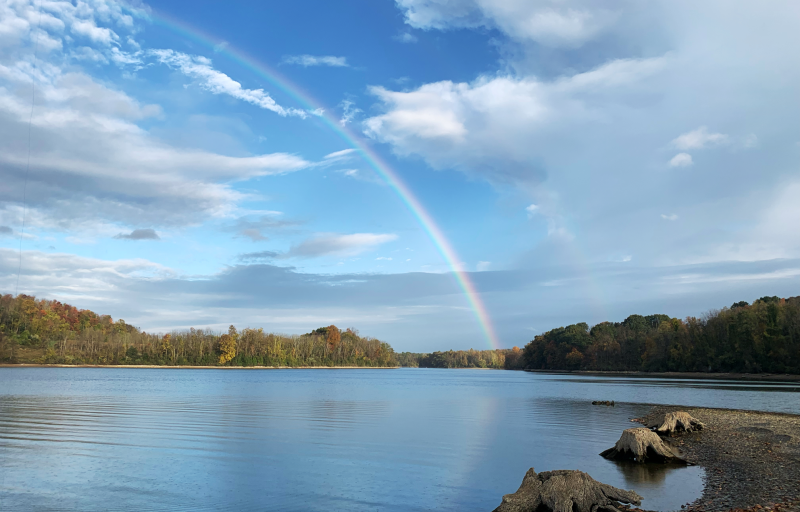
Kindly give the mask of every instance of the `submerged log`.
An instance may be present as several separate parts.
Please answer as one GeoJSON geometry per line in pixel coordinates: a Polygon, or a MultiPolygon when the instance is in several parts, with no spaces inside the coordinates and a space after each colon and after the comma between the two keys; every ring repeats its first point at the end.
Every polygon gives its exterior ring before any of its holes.
{"type": "Polygon", "coordinates": [[[662,433],[689,432],[703,429],[705,425],[701,422],[687,413],[682,411],[675,411],[666,414],[660,426],[657,426],[657,432],[662,433]]]}
{"type": "Polygon", "coordinates": [[[621,503],[640,505],[643,498],[633,491],[626,491],[598,482],[585,473],[575,470],[560,470],[538,473],[532,467],[526,474],[519,489],[514,493],[503,496],[501,504],[493,512],[619,512],[615,505],[621,503]]]}
{"type": "Polygon", "coordinates": [[[603,451],[600,455],[608,459],[617,460],[631,460],[642,463],[647,462],[686,462],[667,445],[662,440],[657,434],[646,428],[640,427],[625,430],[613,448],[603,451]]]}

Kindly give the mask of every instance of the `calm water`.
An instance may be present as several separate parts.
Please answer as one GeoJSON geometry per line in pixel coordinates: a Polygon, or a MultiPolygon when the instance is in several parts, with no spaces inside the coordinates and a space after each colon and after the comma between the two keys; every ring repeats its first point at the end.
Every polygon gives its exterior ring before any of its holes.
{"type": "Polygon", "coordinates": [[[800,386],[793,384],[571,377],[500,371],[403,369],[395,370],[193,370],[0,368],[0,510],[140,511],[151,510],[413,511],[418,510],[489,511],[499,504],[502,495],[516,490],[526,470],[579,469],[606,483],[640,492],[645,507],[671,511],[701,494],[702,470],[696,467],[647,469],[607,462],[596,454],[613,444],[632,419],[648,410],[639,404],[610,407],[590,406],[591,399],[729,407],[800,413],[800,386]]]}

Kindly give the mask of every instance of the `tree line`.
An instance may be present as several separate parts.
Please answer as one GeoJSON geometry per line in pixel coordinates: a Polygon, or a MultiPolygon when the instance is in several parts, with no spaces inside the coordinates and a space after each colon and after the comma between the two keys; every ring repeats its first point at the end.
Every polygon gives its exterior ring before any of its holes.
{"type": "Polygon", "coordinates": [[[525,346],[517,367],[525,369],[636,371],[779,373],[800,373],[800,296],[784,299],[774,296],[767,296],[756,300],[751,304],[745,301],[736,302],[732,306],[710,312],[700,317],[672,318],[663,314],[629,316],[623,322],[603,322],[590,327],[584,322],[554,329],[537,336],[525,346]]]}
{"type": "Polygon", "coordinates": [[[0,362],[12,363],[133,365],[246,366],[355,366],[376,367],[397,366],[396,355],[389,344],[370,337],[363,337],[354,329],[341,330],[334,325],[320,328],[303,335],[281,335],[250,328],[239,330],[231,325],[226,334],[195,328],[163,334],[146,333],[121,319],[114,321],[109,315],[101,315],[53,300],[46,300],[24,295],[2,295],[0,299],[0,362]]]}
{"type": "Polygon", "coordinates": [[[517,347],[510,349],[484,350],[464,350],[427,353],[419,353],[403,352],[397,355],[397,359],[400,366],[407,367],[432,368],[476,368],[499,369],[516,369],[522,351],[517,347]]]}
{"type": "Polygon", "coordinates": [[[537,336],[522,349],[466,350],[425,353],[395,353],[390,345],[370,337],[361,337],[355,329],[342,330],[332,325],[301,335],[282,335],[249,328],[238,330],[231,325],[226,334],[195,328],[163,334],[147,333],[120,320],[51,300],[38,299],[25,295],[2,295],[0,299],[0,362],[10,363],[229,366],[396,366],[430,368],[465,368],[680,372],[800,373],[800,298],[761,297],[751,304],[743,301],[698,317],[672,318],[665,314],[631,315],[621,322],[602,322],[591,327],[582,322],[551,330],[537,336]]]}

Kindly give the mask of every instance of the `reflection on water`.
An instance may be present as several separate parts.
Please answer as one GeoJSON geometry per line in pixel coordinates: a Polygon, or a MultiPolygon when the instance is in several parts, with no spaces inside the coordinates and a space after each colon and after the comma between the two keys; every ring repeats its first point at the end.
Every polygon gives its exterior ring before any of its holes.
{"type": "Polygon", "coordinates": [[[294,510],[401,511],[428,510],[491,511],[504,495],[516,490],[526,470],[581,469],[602,482],[640,492],[648,509],[675,510],[702,491],[701,467],[647,466],[614,463],[599,456],[647,407],[619,402],[658,402],[799,412],[798,394],[773,383],[765,387],[731,383],[589,378],[578,379],[517,372],[453,370],[304,370],[256,371],[10,368],[0,370],[0,510],[294,510]],[[617,400],[616,407],[591,406],[595,399],[617,400]]]}
{"type": "Polygon", "coordinates": [[[621,472],[624,479],[628,486],[640,484],[652,487],[661,487],[665,482],[669,473],[686,469],[686,465],[670,464],[642,464],[630,461],[614,461],[617,470],[621,472]]]}

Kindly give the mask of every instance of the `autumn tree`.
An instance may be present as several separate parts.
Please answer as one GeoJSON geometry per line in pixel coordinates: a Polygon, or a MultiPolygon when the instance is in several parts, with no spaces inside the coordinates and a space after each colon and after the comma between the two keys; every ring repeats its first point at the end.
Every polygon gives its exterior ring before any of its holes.
{"type": "Polygon", "coordinates": [[[566,363],[569,369],[579,369],[584,358],[584,356],[577,348],[573,347],[571,351],[565,357],[566,363]]]}
{"type": "Polygon", "coordinates": [[[162,337],[160,350],[161,354],[165,356],[169,354],[172,349],[171,340],[171,335],[167,334],[162,337]]]}
{"type": "Polygon", "coordinates": [[[327,335],[326,340],[328,347],[328,351],[334,351],[339,344],[341,340],[341,334],[338,328],[334,325],[330,325],[327,329],[327,335]]]}
{"type": "Polygon", "coordinates": [[[223,365],[231,361],[236,355],[236,340],[229,334],[224,334],[219,339],[219,351],[220,355],[218,364],[223,365]]]}

